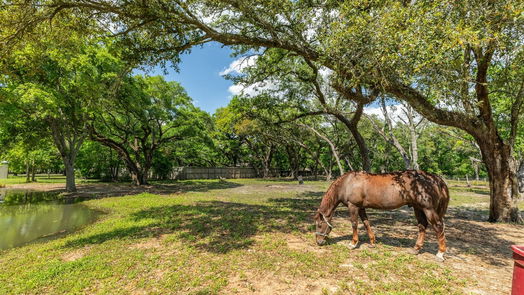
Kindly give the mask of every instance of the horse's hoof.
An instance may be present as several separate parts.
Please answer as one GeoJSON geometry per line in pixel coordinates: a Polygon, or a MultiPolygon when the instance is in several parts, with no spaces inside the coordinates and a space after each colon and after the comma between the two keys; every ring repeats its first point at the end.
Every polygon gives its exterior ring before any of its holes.
{"type": "Polygon", "coordinates": [[[368,248],[374,248],[377,246],[374,244],[370,244],[369,243],[368,248]]]}
{"type": "Polygon", "coordinates": [[[346,246],[351,250],[352,250],[356,248],[357,246],[357,244],[350,243],[346,246]]]}
{"type": "Polygon", "coordinates": [[[411,254],[416,255],[418,255],[420,251],[420,249],[411,248],[408,252],[411,254]]]}
{"type": "Polygon", "coordinates": [[[442,262],[446,261],[445,260],[444,256],[444,252],[438,252],[436,255],[436,257],[437,261],[442,262]]]}

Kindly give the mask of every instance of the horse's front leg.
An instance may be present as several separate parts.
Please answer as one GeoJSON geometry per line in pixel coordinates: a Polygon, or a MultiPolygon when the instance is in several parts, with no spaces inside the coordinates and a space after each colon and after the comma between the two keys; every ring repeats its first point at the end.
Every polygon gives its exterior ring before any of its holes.
{"type": "Polygon", "coordinates": [[[352,249],[356,248],[358,244],[358,220],[359,208],[351,204],[350,203],[348,207],[349,211],[349,217],[352,224],[352,228],[353,232],[352,239],[351,243],[349,244],[349,248],[352,249]]]}
{"type": "Polygon", "coordinates": [[[370,241],[370,246],[371,248],[375,247],[375,237],[374,232],[373,232],[365,210],[365,208],[359,208],[359,215],[366,228],[370,241]]]}

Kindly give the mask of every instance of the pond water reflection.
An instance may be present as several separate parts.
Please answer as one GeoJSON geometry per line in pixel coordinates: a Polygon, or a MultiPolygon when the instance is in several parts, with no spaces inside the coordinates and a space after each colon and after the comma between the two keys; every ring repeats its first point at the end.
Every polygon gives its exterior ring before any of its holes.
{"type": "Polygon", "coordinates": [[[39,192],[18,190],[0,189],[0,250],[15,247],[42,238],[49,238],[57,234],[68,233],[94,221],[99,214],[98,212],[78,203],[67,203],[68,201],[60,198],[58,193],[39,192]]]}

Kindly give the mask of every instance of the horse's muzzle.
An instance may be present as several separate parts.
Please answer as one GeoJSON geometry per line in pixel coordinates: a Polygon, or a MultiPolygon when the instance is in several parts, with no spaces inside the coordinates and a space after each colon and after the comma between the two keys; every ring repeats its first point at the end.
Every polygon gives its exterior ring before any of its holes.
{"type": "Polygon", "coordinates": [[[316,242],[318,246],[322,246],[326,244],[327,240],[326,242],[326,239],[322,239],[324,240],[317,240],[316,242]]]}

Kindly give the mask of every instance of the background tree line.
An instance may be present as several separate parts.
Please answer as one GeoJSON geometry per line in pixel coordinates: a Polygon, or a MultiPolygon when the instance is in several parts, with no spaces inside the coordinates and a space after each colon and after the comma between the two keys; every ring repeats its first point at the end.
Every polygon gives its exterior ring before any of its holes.
{"type": "MultiPolygon", "coordinates": [[[[345,143],[353,142],[355,146],[346,150],[327,141],[339,170],[353,169],[376,170],[377,157],[372,152],[374,137],[366,140],[364,107],[370,104],[387,106],[386,100],[403,104],[407,113],[417,112],[426,120],[444,127],[450,139],[456,136],[471,144],[481,153],[466,157],[472,165],[481,160],[489,179],[491,196],[490,221],[523,221],[516,204],[519,197],[517,175],[522,144],[522,118],[524,95],[522,63],[523,53],[524,3],[519,1],[483,1],[475,0],[455,2],[401,1],[268,1],[226,0],[157,1],[49,0],[45,1],[9,1],[0,15],[4,28],[1,33],[2,43],[2,60],[27,41],[42,36],[40,31],[52,26],[110,38],[122,51],[121,58],[132,65],[150,65],[170,61],[176,66],[180,55],[193,47],[212,41],[233,47],[238,54],[257,54],[260,60],[253,71],[239,78],[240,83],[259,83],[268,79],[278,82],[279,93],[263,93],[261,112],[247,121],[241,120],[236,132],[256,154],[249,159],[264,171],[280,152],[274,144],[274,136],[287,134],[270,132],[275,126],[286,126],[311,117],[326,116],[343,126],[353,140],[345,139],[345,143]],[[344,159],[345,155],[354,154],[353,163],[344,159]],[[264,103],[265,99],[278,101],[274,106],[264,103]],[[279,109],[270,112],[268,106],[279,109]]],[[[402,167],[423,167],[423,134],[421,124],[429,124],[423,129],[434,128],[430,123],[407,121],[409,140],[403,143],[391,119],[386,116],[384,122],[370,122],[371,126],[395,153],[400,155],[402,167]]],[[[135,182],[140,183],[144,171],[149,169],[152,142],[138,148],[140,140],[135,140],[133,151],[116,148],[130,171],[136,170],[135,182]],[[131,160],[144,159],[135,170],[131,160]]],[[[63,144],[54,140],[60,151],[66,171],[84,137],[72,132],[61,132],[61,138],[70,138],[63,144]]],[[[83,121],[77,116],[63,124],[48,115],[47,124],[56,124],[54,135],[67,125],[77,126],[83,121]]],[[[104,77],[91,83],[106,83],[104,77]]],[[[71,104],[68,109],[85,107],[71,104]]],[[[322,120],[316,128],[326,126],[322,120]]],[[[62,89],[72,90],[76,85],[62,89]]]]}

